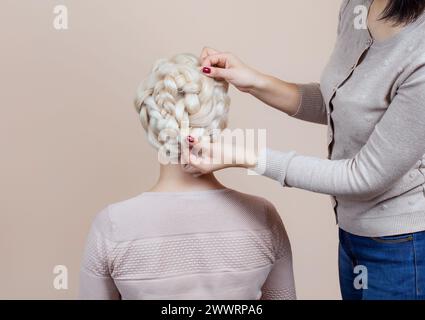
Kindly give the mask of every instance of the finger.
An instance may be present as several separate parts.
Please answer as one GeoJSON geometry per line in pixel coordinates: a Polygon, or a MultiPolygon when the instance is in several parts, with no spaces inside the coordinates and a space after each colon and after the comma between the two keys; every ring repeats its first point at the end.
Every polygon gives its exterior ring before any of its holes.
{"type": "Polygon", "coordinates": [[[213,78],[217,80],[226,80],[230,79],[230,75],[231,73],[229,69],[220,68],[214,67],[202,67],[201,70],[203,74],[209,77],[213,78]]]}
{"type": "Polygon", "coordinates": [[[211,67],[215,67],[226,68],[230,62],[231,58],[230,54],[226,53],[218,53],[216,54],[208,55],[202,62],[203,67],[204,66],[211,67]]]}
{"type": "Polygon", "coordinates": [[[181,164],[184,165],[189,163],[189,155],[192,148],[195,143],[197,143],[197,141],[195,137],[188,135],[185,139],[183,138],[181,142],[181,164]]]}
{"type": "Polygon", "coordinates": [[[198,143],[198,139],[197,141],[196,137],[194,137],[190,135],[186,138],[186,143],[191,147],[197,143],[198,143]]]}
{"type": "Polygon", "coordinates": [[[184,164],[186,165],[182,165],[183,171],[187,173],[191,174],[195,176],[199,176],[203,174],[202,173],[200,170],[189,164],[184,164]]]}
{"type": "Polygon", "coordinates": [[[207,56],[217,54],[220,52],[218,50],[208,47],[204,47],[201,52],[200,59],[202,62],[207,56]]]}
{"type": "Polygon", "coordinates": [[[204,47],[201,52],[200,57],[201,60],[205,59],[207,56],[219,53],[219,51],[213,48],[209,47],[204,47]]]}
{"type": "Polygon", "coordinates": [[[190,166],[202,174],[204,174],[209,173],[213,171],[211,158],[207,157],[199,157],[195,155],[191,154],[190,157],[190,166]]]}
{"type": "Polygon", "coordinates": [[[212,155],[212,145],[210,141],[202,141],[201,139],[201,141],[193,145],[190,151],[191,156],[192,155],[194,155],[197,157],[204,158],[211,157],[212,155]]]}
{"type": "Polygon", "coordinates": [[[195,137],[191,135],[188,135],[184,140],[183,138],[181,142],[183,150],[184,151],[191,149],[195,144],[199,143],[198,139],[195,137]]]}

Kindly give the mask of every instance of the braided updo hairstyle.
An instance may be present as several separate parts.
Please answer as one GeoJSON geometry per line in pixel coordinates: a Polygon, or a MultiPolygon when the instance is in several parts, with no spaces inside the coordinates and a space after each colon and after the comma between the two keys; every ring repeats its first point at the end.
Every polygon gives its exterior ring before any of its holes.
{"type": "Polygon", "coordinates": [[[169,59],[160,59],[154,65],[146,81],[141,84],[138,90],[135,105],[143,127],[147,133],[148,140],[159,151],[161,156],[173,161],[178,161],[181,153],[181,141],[190,135],[199,140],[207,138],[214,142],[221,130],[225,129],[227,125],[228,111],[230,103],[230,99],[227,93],[227,87],[223,82],[217,81],[204,75],[200,71],[200,61],[196,56],[189,54],[179,54],[169,59]]]}

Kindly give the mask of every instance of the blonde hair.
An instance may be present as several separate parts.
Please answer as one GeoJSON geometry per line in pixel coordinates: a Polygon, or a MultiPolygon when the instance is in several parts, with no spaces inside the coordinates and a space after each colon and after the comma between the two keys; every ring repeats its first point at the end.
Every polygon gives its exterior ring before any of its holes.
{"type": "Polygon", "coordinates": [[[200,61],[196,56],[189,54],[179,54],[169,59],[161,59],[156,62],[145,82],[140,85],[137,94],[135,105],[143,127],[147,133],[148,140],[152,145],[169,158],[179,158],[181,141],[190,135],[198,139],[209,137],[213,142],[221,131],[227,127],[227,122],[230,99],[227,93],[227,86],[223,83],[203,75],[200,71],[200,61]]]}

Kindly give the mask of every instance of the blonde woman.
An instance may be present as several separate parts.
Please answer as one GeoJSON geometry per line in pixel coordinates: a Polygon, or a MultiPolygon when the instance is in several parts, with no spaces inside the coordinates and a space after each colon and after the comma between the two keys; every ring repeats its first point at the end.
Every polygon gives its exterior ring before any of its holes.
{"type": "Polygon", "coordinates": [[[227,88],[224,84],[202,74],[199,69],[200,61],[193,55],[181,54],[169,59],[162,59],[157,62],[148,78],[139,89],[136,101],[136,108],[150,143],[158,150],[160,164],[160,175],[157,184],[150,190],[125,201],[108,205],[96,217],[89,232],[80,275],[80,298],[85,299],[295,299],[295,293],[290,243],[281,220],[273,205],[265,199],[245,194],[226,188],[211,173],[199,176],[187,172],[182,165],[182,153],[188,136],[199,141],[203,139],[214,142],[220,131],[226,127],[229,102],[227,88]]]}

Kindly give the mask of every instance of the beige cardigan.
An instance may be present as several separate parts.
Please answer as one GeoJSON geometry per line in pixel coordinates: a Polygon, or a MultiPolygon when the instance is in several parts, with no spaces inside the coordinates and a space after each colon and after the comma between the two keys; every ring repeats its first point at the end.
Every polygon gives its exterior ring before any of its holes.
{"type": "Polygon", "coordinates": [[[262,152],[256,171],[277,180],[284,185],[331,195],[340,227],[346,231],[363,236],[383,236],[421,231],[425,229],[425,14],[394,37],[380,42],[374,41],[367,29],[356,29],[353,22],[355,17],[354,8],[359,5],[369,6],[373,0],[345,0],[341,7],[337,41],[330,60],[323,73],[320,84],[299,85],[302,100],[295,118],[321,124],[328,124],[329,160],[298,155],[294,152],[281,152],[269,150],[262,152]]]}

